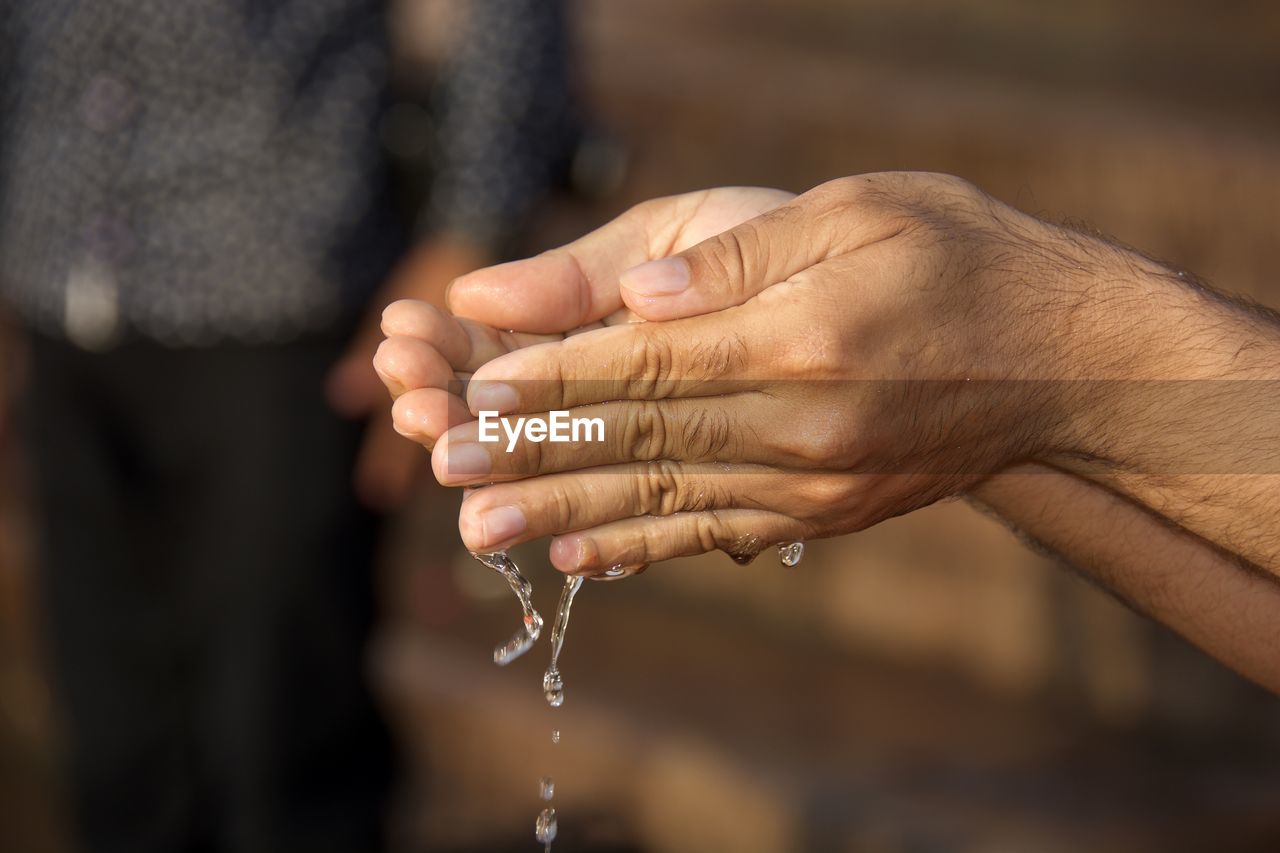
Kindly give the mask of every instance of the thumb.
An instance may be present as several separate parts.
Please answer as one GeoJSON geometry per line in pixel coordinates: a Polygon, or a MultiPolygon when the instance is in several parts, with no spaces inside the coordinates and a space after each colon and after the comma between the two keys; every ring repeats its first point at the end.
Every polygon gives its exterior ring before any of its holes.
{"type": "Polygon", "coordinates": [[[784,205],[705,240],[677,254],[638,265],[622,273],[618,279],[623,300],[630,309],[647,320],[658,321],[695,316],[742,304],[762,291],[819,262],[825,255],[825,249],[804,224],[809,219],[804,210],[794,205],[784,205]]]}
{"type": "Polygon", "coordinates": [[[617,285],[618,273],[652,256],[649,248],[653,239],[648,222],[652,209],[633,208],[607,224],[565,246],[534,257],[481,269],[453,280],[446,295],[450,312],[492,327],[541,334],[561,334],[605,318],[623,306],[617,285]]]}

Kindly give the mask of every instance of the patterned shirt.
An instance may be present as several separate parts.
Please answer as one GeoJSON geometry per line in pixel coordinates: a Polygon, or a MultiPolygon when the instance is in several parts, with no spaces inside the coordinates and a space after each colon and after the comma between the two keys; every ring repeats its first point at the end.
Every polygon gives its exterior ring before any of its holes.
{"type": "MultiPolygon", "coordinates": [[[[0,0],[0,291],[31,326],[94,348],[132,333],[173,345],[284,340],[355,316],[406,246],[407,228],[393,215],[381,137],[390,73],[384,4],[375,0],[0,0]]],[[[458,36],[437,88],[435,175],[425,227],[454,232],[490,248],[511,234],[546,187],[567,143],[570,110],[564,8],[558,0],[467,0],[458,36]]]]}

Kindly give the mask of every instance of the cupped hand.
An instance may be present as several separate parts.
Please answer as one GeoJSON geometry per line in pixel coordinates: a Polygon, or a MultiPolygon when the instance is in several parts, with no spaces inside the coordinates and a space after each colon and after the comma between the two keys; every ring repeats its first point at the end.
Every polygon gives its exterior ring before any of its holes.
{"type": "Polygon", "coordinates": [[[373,299],[370,314],[360,326],[341,358],[333,365],[326,380],[326,395],[331,406],[341,417],[366,419],[364,435],[352,474],[355,493],[366,506],[383,512],[397,509],[407,501],[428,470],[418,448],[395,433],[385,391],[370,362],[383,337],[378,321],[384,307],[397,299],[412,298],[443,306],[445,289],[451,280],[489,262],[486,253],[460,239],[440,236],[420,244],[405,257],[373,299]]]}
{"type": "MultiPolygon", "coordinates": [[[[729,189],[649,203],[561,251],[473,274],[455,283],[449,299],[454,310],[482,323],[549,333],[629,310],[649,322],[618,325],[520,348],[473,368],[467,411],[540,416],[555,409],[604,422],[604,441],[569,443],[478,443],[478,424],[454,419],[433,449],[436,478],[451,486],[495,483],[464,500],[459,529],[472,550],[493,550],[552,533],[551,559],[562,571],[588,573],[718,549],[744,560],[771,543],[846,533],[935,501],[1016,460],[1044,455],[1054,446],[1069,403],[1037,380],[1063,378],[1058,338],[1036,318],[1076,292],[1060,270],[1087,267],[1093,247],[996,202],[960,180],[937,175],[893,174],[842,179],[734,222],[702,220],[706,211],[752,211],[760,192],[729,189]]],[[[412,388],[438,329],[404,330],[419,354],[379,368],[390,383],[412,388]]]]}
{"type": "Polygon", "coordinates": [[[461,395],[461,381],[497,357],[538,344],[552,343],[601,328],[640,321],[624,304],[616,282],[620,271],[680,251],[790,200],[793,194],[767,189],[733,189],[661,199],[639,205],[606,226],[566,246],[529,259],[489,268],[454,280],[449,292],[450,313],[427,301],[408,299],[390,304],[382,314],[381,331],[385,337],[373,358],[374,369],[395,400],[392,411],[395,430],[430,449],[450,427],[473,420],[461,395]]]}

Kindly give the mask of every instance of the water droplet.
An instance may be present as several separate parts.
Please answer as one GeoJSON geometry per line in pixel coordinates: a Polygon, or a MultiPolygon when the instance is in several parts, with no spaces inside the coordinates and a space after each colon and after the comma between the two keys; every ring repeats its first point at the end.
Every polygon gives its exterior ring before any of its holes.
{"type": "Polygon", "coordinates": [[[602,582],[609,582],[634,576],[648,567],[644,564],[625,565],[620,563],[614,565],[600,573],[589,577],[590,580],[602,582]]]}
{"type": "Polygon", "coordinates": [[[553,730],[551,740],[553,744],[559,744],[561,737],[560,730],[553,730]]]}
{"type": "Polygon", "coordinates": [[[549,807],[543,809],[537,817],[535,825],[535,838],[544,845],[546,850],[550,849],[551,842],[555,839],[558,829],[555,809],[549,807]]]}
{"type": "Polygon", "coordinates": [[[554,798],[555,788],[555,781],[550,777],[543,777],[540,781],[540,798],[545,801],[549,801],[554,798]]]}
{"type": "Polygon", "coordinates": [[[494,648],[494,663],[505,666],[527,652],[540,635],[544,620],[532,605],[532,586],[520,571],[518,566],[504,550],[488,554],[471,554],[475,559],[502,575],[508,582],[523,611],[522,625],[506,643],[494,648]]]}
{"type": "Polygon", "coordinates": [[[551,668],[544,673],[543,684],[544,697],[551,707],[560,707],[564,702],[563,683],[562,677],[557,668],[551,668]]]}
{"type": "Polygon", "coordinates": [[[548,668],[544,674],[543,683],[544,696],[551,707],[560,707],[564,700],[562,676],[558,668],[558,660],[562,647],[574,599],[583,582],[583,578],[579,576],[566,576],[551,633],[551,658],[548,668]]]}
{"type": "Polygon", "coordinates": [[[777,546],[780,560],[783,566],[790,568],[797,566],[801,561],[805,552],[805,543],[801,541],[795,541],[781,543],[777,546]]]}
{"type": "Polygon", "coordinates": [[[766,545],[758,535],[752,534],[745,534],[738,537],[732,542],[721,549],[727,554],[739,565],[746,565],[752,562],[766,545]]]}

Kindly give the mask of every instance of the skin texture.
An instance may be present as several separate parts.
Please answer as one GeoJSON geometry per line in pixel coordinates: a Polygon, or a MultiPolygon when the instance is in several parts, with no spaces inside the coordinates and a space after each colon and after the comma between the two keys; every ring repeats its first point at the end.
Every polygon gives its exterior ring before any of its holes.
{"type": "Polygon", "coordinates": [[[561,571],[595,574],[614,564],[639,564],[716,549],[744,559],[771,543],[851,532],[951,495],[967,494],[1048,547],[1061,552],[1116,592],[1272,688],[1280,681],[1274,600],[1280,564],[1280,509],[1269,499],[1280,470],[1279,333],[1267,312],[1232,302],[1133,252],[1026,216],[947,175],[887,174],[840,179],[795,198],[769,190],[725,189],[649,202],[563,249],[459,278],[448,297],[457,318],[416,302],[392,305],[383,317],[384,342],[374,363],[393,394],[396,430],[432,447],[435,476],[447,485],[484,485],[464,500],[459,527],[468,548],[490,550],[550,534],[552,560],[561,571]],[[601,444],[477,444],[474,414],[483,408],[527,415],[561,408],[606,420],[601,444]],[[472,374],[465,401],[448,387],[457,372],[472,374]]]}

